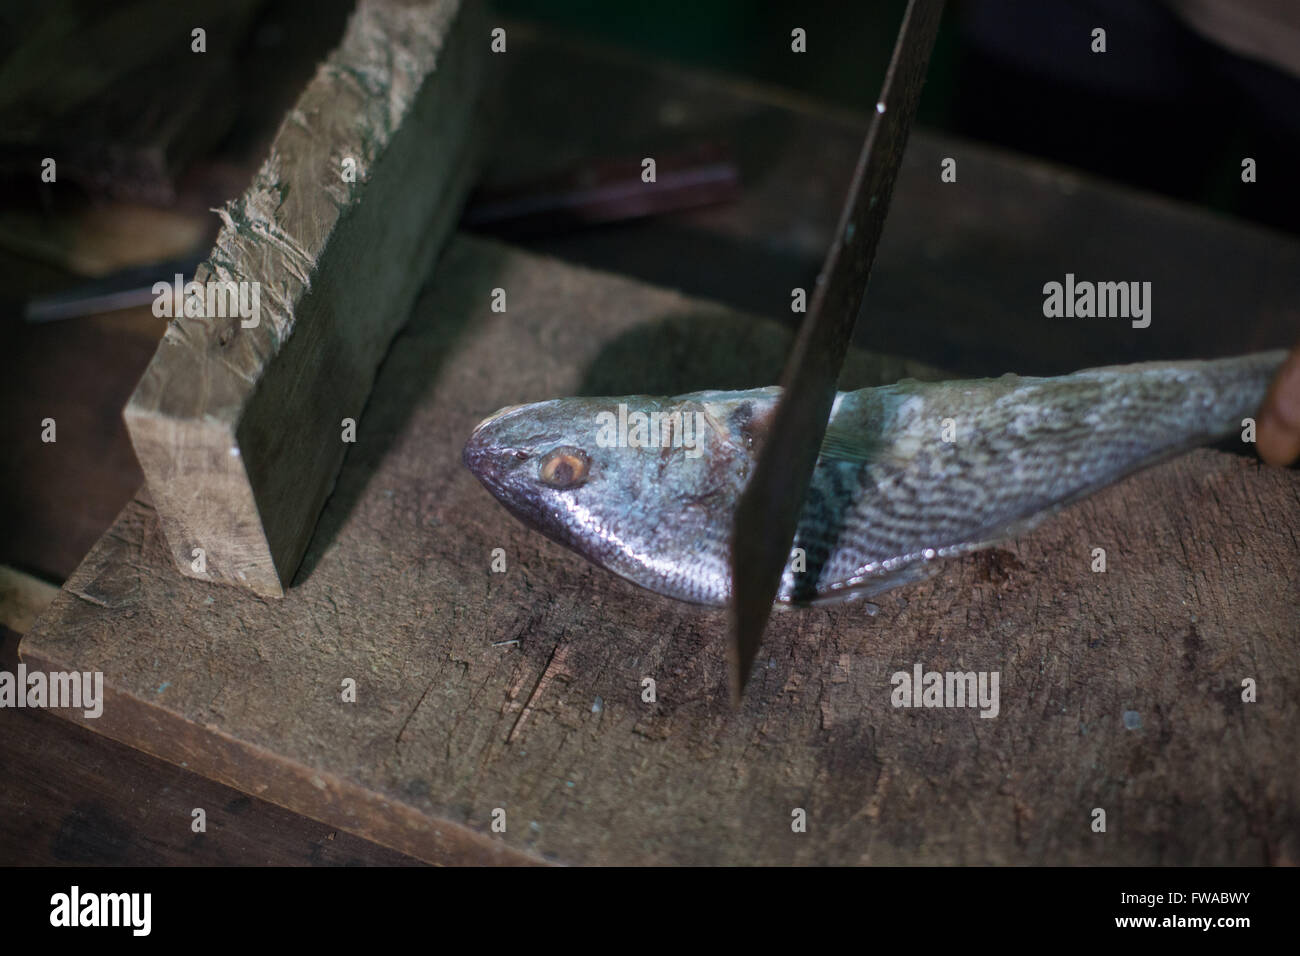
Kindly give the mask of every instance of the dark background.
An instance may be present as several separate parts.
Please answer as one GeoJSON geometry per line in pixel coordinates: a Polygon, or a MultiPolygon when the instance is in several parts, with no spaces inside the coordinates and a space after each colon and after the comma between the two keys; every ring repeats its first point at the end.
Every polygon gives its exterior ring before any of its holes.
{"type": "MultiPolygon", "coordinates": [[[[1300,230],[1300,193],[1291,182],[1300,160],[1300,80],[1272,66],[1234,54],[1202,37],[1157,0],[949,0],[917,119],[920,124],[1033,154],[1118,181],[1293,232],[1300,230]],[[1240,161],[1246,155],[1259,161],[1259,180],[1250,191],[1240,189],[1240,161]],[[1107,29],[1107,53],[1090,52],[1091,30],[1099,26],[1107,29]]],[[[904,0],[778,3],[741,0],[664,0],[652,4],[575,0],[499,0],[501,13],[553,25],[572,34],[698,68],[744,76],[862,113],[873,107],[905,5],[904,0]],[[808,31],[808,54],[791,56],[789,32],[796,26],[808,31]]]]}

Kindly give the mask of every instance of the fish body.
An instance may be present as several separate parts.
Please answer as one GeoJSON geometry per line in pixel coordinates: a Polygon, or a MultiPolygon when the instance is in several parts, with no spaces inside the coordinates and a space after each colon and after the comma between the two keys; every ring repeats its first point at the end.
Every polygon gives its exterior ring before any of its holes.
{"type": "MultiPolygon", "coordinates": [[[[1112,366],[1048,378],[1018,377],[926,383],[912,382],[838,393],[779,590],[777,603],[810,604],[866,597],[930,574],[938,562],[1012,537],[1068,504],[1145,467],[1234,432],[1257,409],[1286,353],[1278,351],[1218,360],[1112,366]]],[[[699,604],[725,606],[731,593],[729,550],[735,512],[780,397],[779,387],[741,391],[702,391],[671,397],[566,398],[503,409],[476,427],[464,450],[464,462],[501,503],[525,523],[594,563],[659,594],[699,604]]]]}

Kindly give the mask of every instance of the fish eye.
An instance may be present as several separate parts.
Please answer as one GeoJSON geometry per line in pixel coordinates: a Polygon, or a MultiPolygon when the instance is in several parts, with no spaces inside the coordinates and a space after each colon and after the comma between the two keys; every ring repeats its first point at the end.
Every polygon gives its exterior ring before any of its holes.
{"type": "Polygon", "coordinates": [[[551,487],[558,489],[566,489],[578,486],[586,480],[589,468],[589,460],[586,454],[579,449],[569,446],[562,446],[551,451],[540,462],[538,474],[541,481],[551,487]]]}

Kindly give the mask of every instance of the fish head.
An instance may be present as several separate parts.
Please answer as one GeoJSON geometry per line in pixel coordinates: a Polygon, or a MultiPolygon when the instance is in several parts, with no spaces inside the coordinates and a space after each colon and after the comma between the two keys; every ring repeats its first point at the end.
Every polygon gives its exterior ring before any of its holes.
{"type": "Polygon", "coordinates": [[[483,421],[470,436],[463,453],[465,465],[500,502],[522,522],[604,568],[659,593],[699,603],[724,604],[729,593],[728,549],[734,513],[780,391],[775,388],[742,392],[703,392],[673,397],[567,398],[505,408],[483,421]]]}

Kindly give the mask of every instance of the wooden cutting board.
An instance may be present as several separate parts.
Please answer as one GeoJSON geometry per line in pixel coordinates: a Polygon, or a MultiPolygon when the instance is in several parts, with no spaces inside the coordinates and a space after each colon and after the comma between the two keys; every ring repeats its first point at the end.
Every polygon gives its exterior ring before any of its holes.
{"type": "MultiPolygon", "coordinates": [[[[386,359],[298,576],[281,600],[187,578],[177,571],[146,495],[129,504],[20,646],[28,668],[102,671],[110,694],[93,729],[265,799],[432,862],[551,862],[572,864],[993,863],[1256,863],[1300,860],[1300,682],[1296,666],[1300,619],[1300,475],[1220,452],[1200,451],[1143,473],[1067,510],[1015,543],[950,563],[935,578],[881,596],[877,613],[862,605],[776,614],[741,711],[728,707],[724,616],[640,591],[520,526],[461,465],[460,448],[475,423],[500,406],[564,395],[647,393],[771,384],[790,340],[785,327],[655,287],[458,236],[445,253],[386,359]],[[924,670],[999,672],[1000,712],[893,707],[891,674],[924,670]],[[1242,702],[1242,680],[1257,682],[1258,702],[1242,702]],[[507,312],[491,311],[494,288],[506,289],[507,312]],[[1107,572],[1092,571],[1096,547],[1107,550],[1107,572]],[[504,549],[506,572],[490,570],[495,548],[504,549]],[[1094,832],[1095,808],[1106,810],[1106,832],[1094,832]]],[[[930,368],[860,353],[851,357],[846,386],[937,374],[930,368]]]]}

